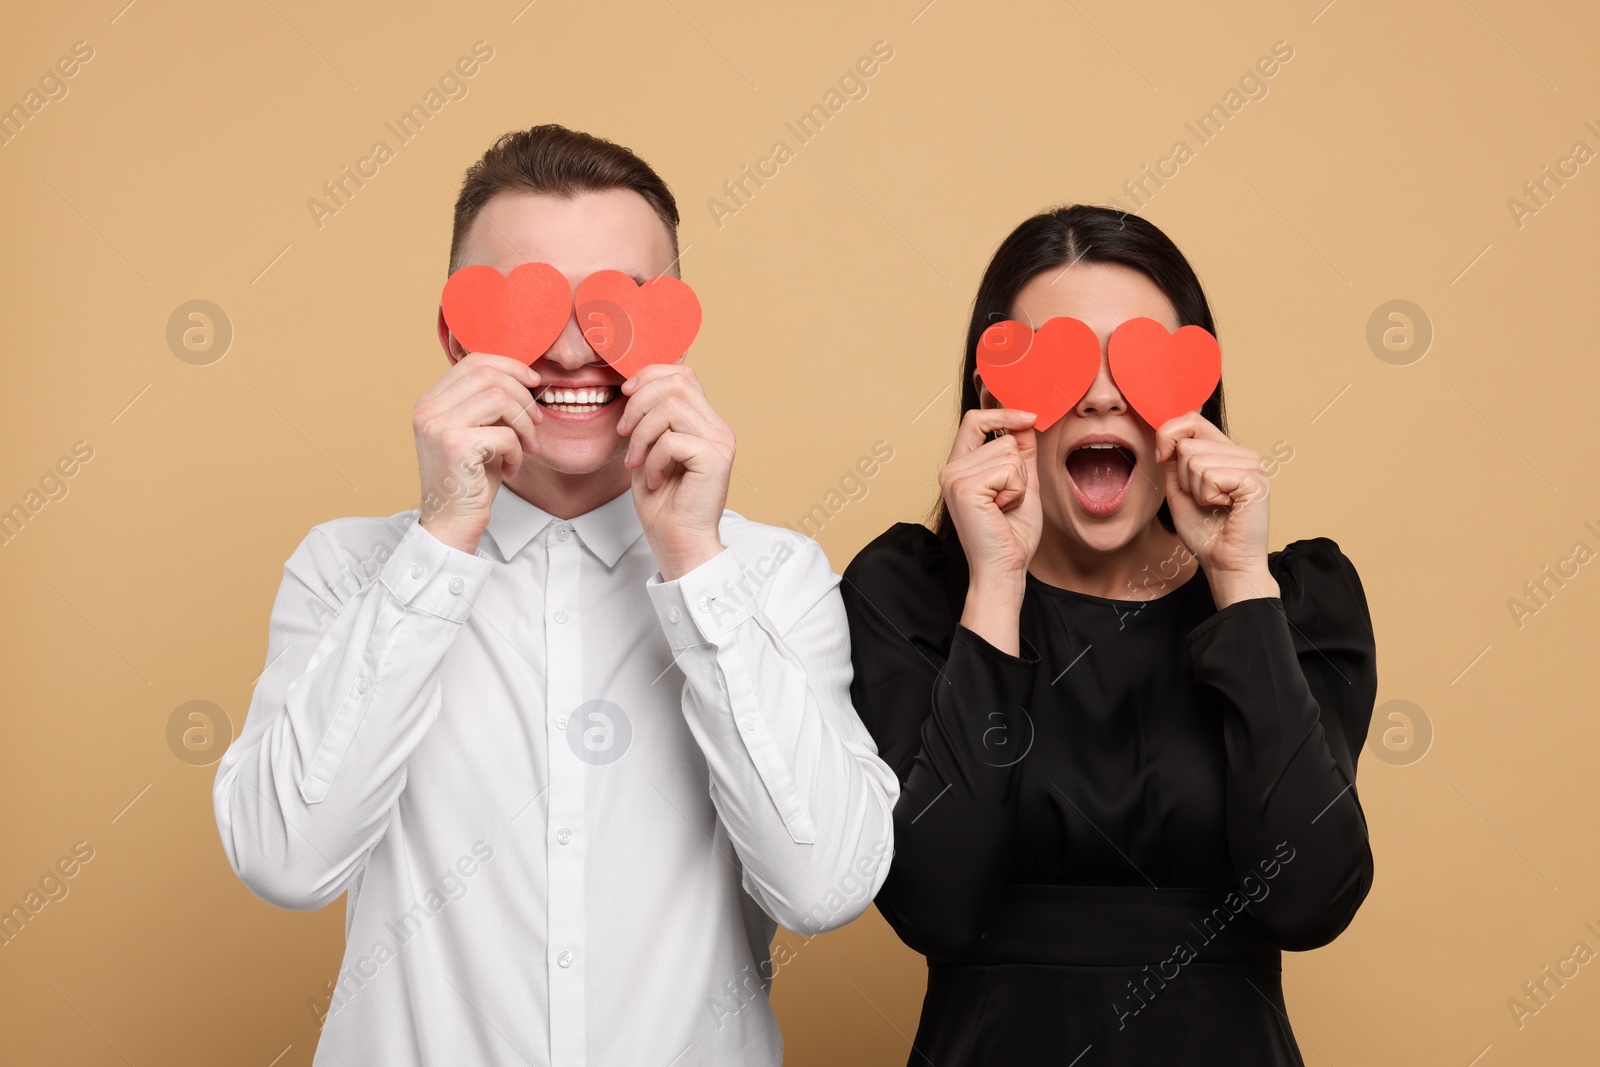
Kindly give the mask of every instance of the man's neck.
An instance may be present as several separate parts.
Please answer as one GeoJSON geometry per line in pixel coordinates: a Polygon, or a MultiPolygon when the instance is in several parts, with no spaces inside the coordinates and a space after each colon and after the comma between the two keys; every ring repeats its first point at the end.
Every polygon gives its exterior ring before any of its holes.
{"type": "Polygon", "coordinates": [[[631,472],[619,459],[593,472],[574,474],[561,472],[533,462],[526,462],[516,479],[507,483],[507,488],[538,508],[560,519],[570,519],[598,508],[631,488],[631,472]]]}

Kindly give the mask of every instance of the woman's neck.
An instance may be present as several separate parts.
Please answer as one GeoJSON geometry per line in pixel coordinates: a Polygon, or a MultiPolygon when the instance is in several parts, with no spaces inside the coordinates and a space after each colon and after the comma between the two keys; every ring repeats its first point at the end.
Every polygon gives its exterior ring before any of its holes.
{"type": "Polygon", "coordinates": [[[1099,551],[1047,526],[1029,566],[1029,573],[1042,582],[1055,587],[1092,596],[1125,601],[1147,601],[1167,595],[1192,577],[1199,563],[1176,534],[1168,531],[1155,518],[1142,532],[1123,546],[1110,552],[1099,551]]]}

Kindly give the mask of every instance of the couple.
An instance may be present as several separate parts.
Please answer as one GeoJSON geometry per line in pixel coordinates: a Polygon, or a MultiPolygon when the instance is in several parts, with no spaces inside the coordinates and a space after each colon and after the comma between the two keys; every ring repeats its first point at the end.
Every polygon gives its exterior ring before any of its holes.
{"type": "MultiPolygon", "coordinates": [[[[1301,1064],[1282,998],[1280,951],[1322,946],[1345,929],[1370,888],[1373,862],[1353,777],[1376,693],[1374,640],[1360,578],[1334,542],[1320,537],[1268,552],[1267,482],[1259,456],[1224,435],[1220,384],[1201,408],[1153,428],[1131,409],[1104,364],[1078,403],[1042,432],[1031,413],[1001,407],[976,375],[979,337],[992,321],[1078,318],[1103,341],[1129,318],[1214,328],[1199,280],[1171,240],[1143,219],[1082,205],[1035,215],[1006,237],[983,275],[966,340],[961,409],[934,527],[897,523],[836,576],[816,542],[725,510],[735,438],[686,364],[648,366],[626,381],[591,350],[574,319],[534,363],[468,350],[438,321],[449,368],[414,408],[422,509],[316,526],[287,561],[248,718],[216,776],[215,813],[229,863],[254,893],[280,908],[316,910],[348,892],[346,950],[316,1057],[319,1064],[777,1065],[783,1046],[768,998],[776,924],[811,936],[850,922],[874,900],[900,937],[928,959],[928,986],[911,1064],[1301,1064]]],[[[549,124],[504,136],[468,172],[456,204],[450,266],[550,263],[573,285],[604,268],[645,280],[676,271],[678,209],[661,177],[626,147],[549,124]]]]}

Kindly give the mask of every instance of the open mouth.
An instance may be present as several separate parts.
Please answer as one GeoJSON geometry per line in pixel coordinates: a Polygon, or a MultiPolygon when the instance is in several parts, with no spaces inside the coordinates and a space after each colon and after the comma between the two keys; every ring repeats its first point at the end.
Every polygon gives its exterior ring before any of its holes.
{"type": "Polygon", "coordinates": [[[611,385],[573,388],[547,387],[537,392],[535,399],[542,408],[562,415],[577,416],[592,415],[607,407],[620,397],[620,387],[611,385]]]}
{"type": "Polygon", "coordinates": [[[1081,507],[1091,515],[1103,516],[1115,513],[1125,500],[1138,457],[1129,447],[1112,442],[1095,442],[1078,446],[1068,454],[1065,464],[1068,475],[1081,507]]]}

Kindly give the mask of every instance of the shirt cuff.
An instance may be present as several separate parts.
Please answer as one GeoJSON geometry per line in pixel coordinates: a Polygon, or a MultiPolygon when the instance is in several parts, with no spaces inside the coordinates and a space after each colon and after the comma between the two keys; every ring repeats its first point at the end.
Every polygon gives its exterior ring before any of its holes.
{"type": "Polygon", "coordinates": [[[455,622],[465,621],[492,568],[490,561],[446,545],[416,523],[405,534],[380,572],[379,580],[401,604],[455,622]]]}
{"type": "Polygon", "coordinates": [[[742,567],[732,549],[725,550],[673,581],[663,581],[658,573],[646,580],[646,588],[671,648],[677,650],[703,644],[716,644],[754,614],[756,609],[756,589],[770,577],[742,567]]]}

